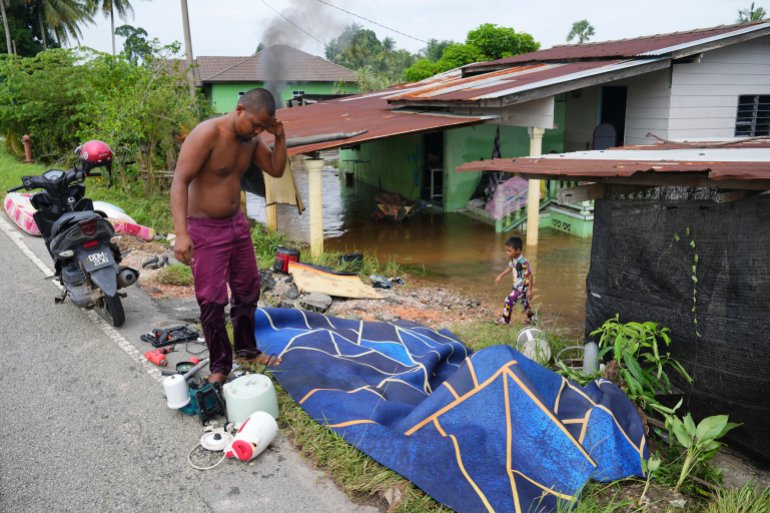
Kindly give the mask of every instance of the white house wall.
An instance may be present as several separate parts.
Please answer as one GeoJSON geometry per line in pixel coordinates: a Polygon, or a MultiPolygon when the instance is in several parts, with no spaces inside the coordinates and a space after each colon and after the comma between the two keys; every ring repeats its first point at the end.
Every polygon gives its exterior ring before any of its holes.
{"type": "Polygon", "coordinates": [[[669,128],[669,139],[693,138],[734,138],[738,99],[740,95],[770,94],[770,36],[704,53],[700,62],[674,65],[671,89],[671,116],[669,128]]]}
{"type": "Polygon", "coordinates": [[[594,129],[598,124],[599,106],[599,87],[590,87],[566,93],[565,135],[564,152],[590,150],[594,129]]]}
{"type": "Polygon", "coordinates": [[[626,110],[625,145],[650,144],[656,141],[647,136],[648,132],[663,138],[668,138],[670,107],[670,72],[668,68],[630,79],[608,84],[609,85],[624,85],[628,87],[627,105],[626,110]]]}
{"type": "Polygon", "coordinates": [[[554,111],[554,96],[547,97],[513,105],[503,108],[488,109],[466,108],[468,109],[456,108],[452,109],[452,113],[467,116],[491,116],[490,123],[509,126],[546,128],[551,129],[555,128],[554,111]]]}

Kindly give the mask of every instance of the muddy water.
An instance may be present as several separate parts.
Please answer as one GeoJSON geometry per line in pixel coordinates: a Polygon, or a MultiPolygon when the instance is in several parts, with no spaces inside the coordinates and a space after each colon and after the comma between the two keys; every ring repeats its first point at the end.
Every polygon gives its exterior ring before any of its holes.
{"type": "MultiPolygon", "coordinates": [[[[496,287],[493,279],[507,265],[503,242],[511,235],[526,236],[518,232],[495,234],[493,227],[459,214],[442,214],[423,211],[401,223],[375,221],[372,215],[376,208],[373,201],[377,189],[360,182],[348,187],[336,169],[329,167],[323,171],[325,250],[363,253],[377,256],[382,261],[393,259],[400,263],[423,267],[429,283],[456,289],[473,297],[497,311],[510,290],[510,283],[507,279],[496,287]]],[[[585,281],[589,262],[591,241],[570,236],[550,229],[540,231],[539,245],[533,248],[525,247],[524,254],[531,262],[535,279],[534,306],[543,320],[574,336],[580,336],[583,331],[585,299],[585,281]]],[[[279,228],[292,240],[307,241],[309,237],[309,211],[298,216],[296,207],[280,205],[278,209],[279,228]]],[[[248,203],[249,215],[261,222],[265,221],[264,199],[249,194],[248,203]]],[[[295,171],[298,189],[307,204],[307,175],[302,168],[295,171]]]]}

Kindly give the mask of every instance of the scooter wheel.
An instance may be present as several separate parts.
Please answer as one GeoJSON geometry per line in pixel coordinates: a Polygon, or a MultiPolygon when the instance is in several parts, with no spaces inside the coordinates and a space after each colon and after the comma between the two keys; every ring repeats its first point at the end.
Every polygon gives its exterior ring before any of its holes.
{"type": "Polygon", "coordinates": [[[124,310],[120,296],[116,295],[112,297],[105,297],[105,309],[114,327],[119,327],[123,325],[125,321],[125,315],[124,310]]]}

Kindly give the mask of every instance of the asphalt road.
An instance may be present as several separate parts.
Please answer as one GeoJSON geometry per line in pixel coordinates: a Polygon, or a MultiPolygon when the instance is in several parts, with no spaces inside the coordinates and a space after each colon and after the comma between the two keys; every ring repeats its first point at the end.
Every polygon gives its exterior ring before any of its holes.
{"type": "MultiPolygon", "coordinates": [[[[158,370],[140,356],[149,346],[138,338],[153,327],[173,325],[138,288],[130,287],[125,305],[127,322],[117,331],[95,313],[78,309],[68,302],[55,306],[53,298],[59,292],[52,280],[46,280],[52,266],[41,240],[21,233],[3,212],[0,216],[0,446],[0,511],[5,513],[66,512],[198,512],[233,513],[258,511],[281,512],[338,512],[377,513],[379,509],[352,503],[323,473],[313,470],[279,434],[272,446],[251,463],[228,459],[212,470],[201,471],[191,468],[186,455],[204,433],[199,419],[166,408],[158,370]]],[[[216,463],[218,453],[198,453],[200,466],[216,463]]]]}

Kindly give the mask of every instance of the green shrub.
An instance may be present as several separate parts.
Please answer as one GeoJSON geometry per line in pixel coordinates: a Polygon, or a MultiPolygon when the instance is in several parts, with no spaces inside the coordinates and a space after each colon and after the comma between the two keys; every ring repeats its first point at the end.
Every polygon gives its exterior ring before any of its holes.
{"type": "Polygon", "coordinates": [[[87,49],[54,49],[42,52],[33,57],[0,56],[0,134],[5,134],[7,151],[20,152],[18,141],[24,133],[31,136],[35,161],[69,166],[74,160],[72,152],[76,146],[89,139],[102,139],[113,148],[114,164],[118,184],[126,188],[139,178],[145,192],[163,190],[167,183],[162,173],[173,169],[182,138],[209,112],[199,101],[190,97],[180,72],[164,64],[166,59],[179,50],[178,45],[165,47],[154,43],[152,56],[142,65],[134,65],[124,56],[114,56],[87,49]]]}
{"type": "Polygon", "coordinates": [[[671,389],[668,371],[672,369],[688,382],[693,381],[683,367],[666,351],[671,341],[667,328],[660,328],[657,323],[651,322],[640,323],[636,322],[620,323],[616,315],[590,334],[592,336],[599,336],[600,358],[609,353],[618,365],[618,384],[629,397],[643,409],[654,410],[670,414],[676,409],[666,408],[656,399],[656,395],[670,393],[671,389]]]}

